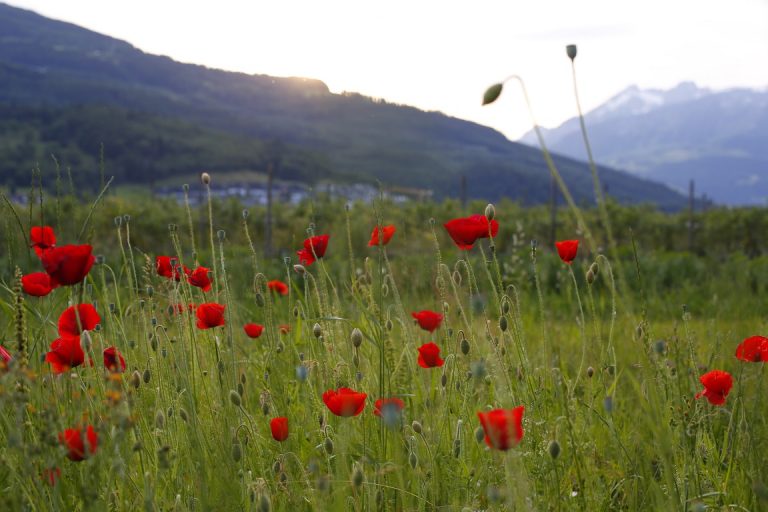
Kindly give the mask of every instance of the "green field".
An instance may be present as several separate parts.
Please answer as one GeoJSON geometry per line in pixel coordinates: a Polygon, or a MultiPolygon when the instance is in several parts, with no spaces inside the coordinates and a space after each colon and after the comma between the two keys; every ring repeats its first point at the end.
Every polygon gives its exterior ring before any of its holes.
{"type": "Polygon", "coordinates": [[[244,210],[236,201],[215,201],[193,210],[168,200],[107,195],[100,199],[67,195],[32,190],[30,206],[1,204],[0,341],[13,358],[0,376],[0,510],[761,510],[768,507],[766,380],[764,364],[737,360],[736,348],[746,337],[766,334],[768,271],[765,240],[768,213],[764,209],[720,210],[694,213],[691,233],[688,213],[662,214],[649,207],[608,205],[616,246],[610,248],[597,211],[582,211],[595,239],[591,247],[567,209],[558,211],[556,238],[582,240],[574,262],[566,265],[551,245],[549,211],[505,202],[494,205],[500,233],[494,239],[480,238],[471,250],[459,251],[442,225],[449,220],[485,212],[485,203],[346,204],[320,197],[299,205],[275,207],[272,254],[264,254],[264,209],[244,210]],[[45,261],[29,248],[32,226],[52,226],[58,247],[89,243],[97,259],[83,281],[61,286],[40,298],[23,293],[19,276],[43,271],[45,261]],[[500,451],[500,438],[516,430],[483,432],[478,413],[524,406],[522,439],[500,451]],[[211,268],[211,291],[157,273],[156,256],[174,256],[182,266],[211,268]],[[53,342],[89,327],[74,344],[85,349],[82,363],[59,373],[45,360],[53,342]],[[360,415],[336,416],[323,400],[324,393],[343,386],[368,395],[360,415]],[[716,368],[731,373],[734,383],[722,406],[694,396],[704,389],[699,377],[716,368]],[[300,269],[296,252],[310,235],[331,235],[324,257],[300,269]],[[98,314],[98,328],[82,317],[62,331],[59,317],[72,304],[93,304],[98,314]],[[225,305],[223,325],[201,330],[195,310],[184,305],[225,305]],[[443,366],[420,367],[418,348],[430,342],[438,344],[443,366]],[[411,313],[431,309],[445,317],[434,333],[420,328],[411,313]],[[387,246],[367,246],[373,226],[393,224],[398,229],[387,246]],[[102,352],[114,346],[126,360],[124,373],[105,368],[102,352]],[[273,438],[269,421],[287,417],[289,434],[282,443],[273,438]],[[399,398],[405,407],[373,412],[379,398],[399,398]],[[279,279],[290,285],[287,296],[269,290],[266,282],[279,279]],[[255,340],[243,331],[247,322],[265,326],[255,340]]]}

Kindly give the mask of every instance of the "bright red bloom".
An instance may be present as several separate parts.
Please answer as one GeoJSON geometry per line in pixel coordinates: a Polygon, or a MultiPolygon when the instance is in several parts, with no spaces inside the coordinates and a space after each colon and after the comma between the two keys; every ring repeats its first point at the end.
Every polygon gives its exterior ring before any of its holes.
{"type": "Polygon", "coordinates": [[[263,332],[264,326],[259,324],[252,323],[244,324],[244,330],[247,336],[254,339],[260,337],[263,332]]]}
{"type": "Polygon", "coordinates": [[[748,338],[747,338],[738,346],[735,354],[738,359],[750,362],[768,362],[768,338],[760,336],[753,336],[748,338]]]}
{"type": "Polygon", "coordinates": [[[95,453],[98,445],[98,434],[92,426],[88,425],[84,432],[82,429],[67,429],[63,432],[59,433],[58,437],[60,442],[68,448],[68,452],[67,457],[73,461],[82,461],[87,457],[85,443],[87,439],[88,445],[88,452],[91,454],[95,453]]]}
{"type": "Polygon", "coordinates": [[[418,363],[422,368],[442,367],[445,361],[440,357],[440,348],[435,343],[432,342],[425,344],[418,348],[419,355],[418,359],[418,363]]]}
{"type": "Polygon", "coordinates": [[[25,293],[31,296],[40,297],[48,295],[54,288],[52,285],[50,276],[44,272],[37,272],[22,276],[22,286],[25,293]]]}
{"type": "Polygon", "coordinates": [[[0,344],[0,370],[6,369],[12,358],[11,354],[0,344]]]}
{"type": "Polygon", "coordinates": [[[430,332],[434,332],[440,325],[443,319],[443,315],[434,311],[426,310],[412,313],[412,317],[417,320],[418,323],[421,328],[430,332]]]}
{"type": "Polygon", "coordinates": [[[31,245],[38,257],[41,257],[43,252],[48,249],[56,246],[56,238],[53,229],[49,226],[33,226],[30,230],[30,237],[31,245]]]}
{"type": "Polygon", "coordinates": [[[275,417],[270,422],[270,427],[273,439],[279,442],[285,441],[288,437],[289,432],[288,423],[288,417],[275,417]]]}
{"type": "Polygon", "coordinates": [[[199,305],[196,310],[197,322],[196,324],[199,329],[207,329],[219,326],[223,326],[225,323],[224,313],[225,305],[214,303],[205,303],[199,305]]]}
{"type": "Polygon", "coordinates": [[[727,396],[732,388],[733,382],[732,376],[727,372],[719,370],[714,370],[700,376],[700,382],[704,385],[705,389],[694,396],[698,400],[701,396],[705,396],[712,405],[723,405],[727,396]]]}
{"type": "Polygon", "coordinates": [[[47,468],[42,471],[41,478],[52,487],[56,485],[57,481],[61,478],[61,472],[60,468],[56,467],[50,467],[52,468],[47,468]]]}
{"type": "Polygon", "coordinates": [[[397,398],[383,398],[375,401],[374,410],[374,415],[381,417],[382,415],[382,411],[386,411],[388,409],[395,411],[399,413],[405,407],[405,403],[401,399],[397,398]]]}
{"type": "Polygon", "coordinates": [[[182,273],[189,275],[190,271],[186,266],[180,267],[177,258],[172,256],[156,256],[156,268],[157,274],[163,277],[180,281],[182,273]]]}
{"type": "Polygon", "coordinates": [[[460,250],[470,250],[475,242],[480,238],[488,238],[490,233],[490,237],[496,237],[499,227],[498,221],[492,220],[489,225],[488,219],[483,215],[476,214],[468,217],[454,219],[444,224],[444,226],[451,238],[460,250]]]}
{"type": "Polygon", "coordinates": [[[575,259],[578,250],[579,240],[565,240],[555,242],[556,249],[562,261],[569,264],[575,259]]]}
{"type": "Polygon", "coordinates": [[[95,261],[95,258],[92,253],[92,246],[87,244],[82,245],[67,245],[48,249],[43,252],[41,256],[41,261],[45,270],[49,275],[51,279],[51,285],[54,287],[61,285],[73,285],[82,281],[86,277],[95,261]]]}
{"type": "Polygon", "coordinates": [[[113,372],[120,373],[124,372],[126,367],[125,361],[121,353],[117,349],[116,347],[109,347],[103,350],[104,367],[113,372]]]}
{"type": "Polygon", "coordinates": [[[185,268],[189,284],[196,287],[201,288],[203,292],[207,292],[211,290],[211,285],[212,283],[209,276],[210,269],[201,266],[192,271],[185,268]]]}
{"type": "Polygon", "coordinates": [[[101,319],[95,308],[92,304],[79,304],[76,306],[71,306],[62,313],[58,321],[58,327],[59,335],[63,337],[79,337],[83,330],[93,330],[101,319]]]}
{"type": "Polygon", "coordinates": [[[367,397],[367,393],[358,392],[346,387],[342,387],[337,390],[329,390],[323,393],[322,398],[324,403],[333,414],[343,417],[357,416],[362,412],[365,406],[365,401],[367,397]]]}
{"type": "Polygon", "coordinates": [[[524,412],[524,406],[519,406],[512,409],[497,409],[487,412],[478,412],[478,417],[485,433],[485,441],[488,446],[494,449],[505,451],[517,445],[521,440],[524,434],[522,423],[524,412]]]}
{"type": "Polygon", "coordinates": [[[268,288],[273,291],[283,296],[288,295],[289,289],[287,284],[279,280],[272,280],[267,283],[268,288]]]}
{"type": "Polygon", "coordinates": [[[297,254],[301,263],[305,265],[310,265],[317,259],[324,257],[328,245],[329,235],[317,235],[319,236],[314,236],[305,240],[303,244],[304,248],[298,251],[297,254]]]}
{"type": "Polygon", "coordinates": [[[51,350],[46,354],[45,361],[51,364],[53,373],[59,374],[67,371],[72,368],[83,364],[85,355],[82,349],[79,336],[65,336],[57,339],[52,342],[50,346],[51,350]]]}
{"type": "MultiPolygon", "coordinates": [[[[382,226],[383,238],[382,245],[387,245],[390,241],[396,230],[396,227],[393,225],[382,226]]],[[[372,232],[370,241],[368,242],[368,246],[377,246],[380,244],[379,231],[379,226],[375,226],[372,232]]]]}

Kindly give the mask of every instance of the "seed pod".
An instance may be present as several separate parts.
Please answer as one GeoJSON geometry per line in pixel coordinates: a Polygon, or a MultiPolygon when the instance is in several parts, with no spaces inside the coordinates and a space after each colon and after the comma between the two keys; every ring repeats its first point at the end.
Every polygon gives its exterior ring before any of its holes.
{"type": "Polygon", "coordinates": [[[414,420],[411,425],[414,432],[418,434],[421,434],[423,430],[421,423],[415,420],[414,420]]]}
{"type": "Polygon", "coordinates": [[[240,407],[241,405],[241,396],[234,390],[230,390],[229,397],[231,403],[236,407],[240,407]]]}
{"type": "Polygon", "coordinates": [[[354,328],[352,332],[350,337],[353,345],[355,348],[360,347],[361,343],[362,345],[363,337],[362,333],[359,328],[354,328]]]}
{"type": "Polygon", "coordinates": [[[559,443],[555,440],[553,440],[549,443],[548,450],[550,455],[553,460],[557,459],[560,453],[560,447],[559,443]]]}
{"type": "Polygon", "coordinates": [[[495,208],[493,204],[490,203],[486,206],[485,211],[485,216],[489,222],[495,218],[495,208]]]}
{"type": "Polygon", "coordinates": [[[211,177],[209,173],[207,172],[203,172],[201,175],[201,181],[203,185],[209,185],[211,181],[211,177]]]}
{"type": "Polygon", "coordinates": [[[150,382],[151,378],[151,373],[149,368],[148,368],[144,370],[142,377],[144,383],[147,384],[150,382]]]}
{"type": "Polygon", "coordinates": [[[313,327],[313,334],[315,338],[320,338],[322,335],[322,328],[319,323],[315,323],[313,327]]]}

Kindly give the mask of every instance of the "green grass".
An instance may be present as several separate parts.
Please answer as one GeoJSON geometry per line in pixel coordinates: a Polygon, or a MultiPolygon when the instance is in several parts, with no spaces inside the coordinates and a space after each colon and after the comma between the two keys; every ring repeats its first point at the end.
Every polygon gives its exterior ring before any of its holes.
{"type": "MultiPolygon", "coordinates": [[[[354,205],[347,215],[342,204],[322,201],[277,210],[276,246],[286,251],[270,259],[249,250],[239,205],[216,202],[210,227],[206,208],[191,211],[194,248],[184,210],[169,203],[132,203],[110,197],[97,208],[84,234],[105,261],[93,267],[84,285],[57,289],[45,298],[22,297],[24,335],[30,364],[22,369],[17,344],[17,298],[11,271],[17,265],[26,273],[42,270],[34,255],[29,256],[15,220],[3,210],[4,288],[0,294],[0,336],[17,360],[0,378],[0,507],[4,510],[716,510],[759,510],[767,505],[765,370],[762,365],[738,362],[733,352],[744,337],[765,332],[763,259],[712,251],[706,257],[662,250],[665,226],[675,225],[675,217],[617,209],[614,227],[628,274],[614,284],[608,259],[581,251],[571,270],[540,242],[534,263],[528,241],[543,224],[537,210],[523,210],[508,202],[496,207],[501,227],[495,259],[486,239],[467,254],[458,251],[445,234],[441,223],[463,214],[458,204],[354,205]],[[94,303],[101,316],[100,328],[91,332],[93,366],[84,365],[56,377],[41,360],[56,335],[57,318],[70,302],[94,303]],[[478,442],[478,411],[525,405],[522,443],[504,453],[478,442]],[[193,251],[202,265],[215,269],[215,288],[209,293],[156,275],[153,256],[171,253],[193,267],[193,251]],[[98,450],[83,462],[68,461],[56,433],[88,422],[99,434],[98,450]],[[695,399],[701,373],[716,368],[732,372],[736,383],[723,408],[695,399]],[[368,394],[365,410],[358,417],[334,417],[322,402],[322,392],[345,385],[368,394]],[[208,330],[196,329],[194,315],[169,315],[169,304],[214,302],[226,304],[226,325],[208,330]],[[316,234],[331,233],[329,252],[302,275],[292,269],[310,222],[316,234]],[[390,427],[372,413],[374,400],[395,395],[406,402],[401,421],[390,427]],[[364,245],[379,216],[399,229],[384,251],[364,245]],[[436,341],[446,362],[442,368],[423,369],[416,364],[418,345],[436,341]],[[114,345],[124,354],[128,369],[119,379],[104,372],[101,349],[114,345]],[[443,311],[446,319],[432,336],[415,325],[409,313],[423,309],[443,311]],[[644,219],[633,232],[639,243],[639,280],[622,217],[644,219]],[[288,416],[290,433],[284,444],[271,439],[269,419],[288,416]],[[264,286],[270,278],[291,282],[289,296],[274,296],[264,286]],[[241,327],[249,321],[266,325],[260,339],[247,339],[241,327]],[[51,487],[40,475],[53,466],[62,470],[56,485],[51,487]],[[591,286],[583,279],[588,266],[597,261],[598,277],[591,286]],[[353,328],[361,329],[364,341],[357,350],[350,339],[353,328]],[[462,354],[461,336],[468,340],[469,353],[462,354]],[[112,218],[127,213],[132,217],[116,224],[112,218]],[[290,324],[290,333],[280,334],[280,324],[290,324]]],[[[25,230],[42,216],[56,228],[60,245],[74,243],[88,210],[62,199],[60,205],[47,198],[44,211],[17,212],[25,230]]],[[[245,222],[255,245],[261,247],[261,210],[253,209],[245,222]]],[[[562,212],[561,238],[574,238],[573,225],[562,212]]]]}

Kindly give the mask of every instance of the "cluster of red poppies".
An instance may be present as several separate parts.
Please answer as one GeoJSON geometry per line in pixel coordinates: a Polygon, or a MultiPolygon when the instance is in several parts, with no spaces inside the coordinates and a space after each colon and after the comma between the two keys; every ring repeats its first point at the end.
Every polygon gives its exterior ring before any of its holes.
{"type": "MultiPolygon", "coordinates": [[[[700,376],[700,381],[704,388],[702,391],[696,394],[695,398],[698,399],[704,396],[713,405],[724,405],[725,401],[733,386],[733,377],[728,372],[721,370],[712,370],[700,376]]],[[[768,338],[760,336],[751,336],[742,341],[737,347],[735,355],[737,359],[747,362],[768,362],[768,338]]]]}
{"type": "Polygon", "coordinates": [[[22,277],[22,288],[26,294],[39,297],[48,295],[52,290],[60,286],[70,286],[81,282],[89,272],[95,260],[92,254],[92,248],[89,244],[56,246],[56,237],[53,229],[48,226],[35,226],[30,229],[30,239],[31,245],[42,264],[44,271],[27,274],[22,277]]]}

